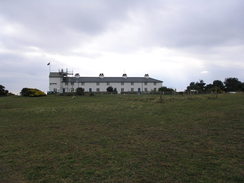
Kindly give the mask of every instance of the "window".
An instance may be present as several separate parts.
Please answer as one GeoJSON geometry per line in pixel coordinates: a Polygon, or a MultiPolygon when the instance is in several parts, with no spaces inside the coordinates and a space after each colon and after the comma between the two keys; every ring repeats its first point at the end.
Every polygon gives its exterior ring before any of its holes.
{"type": "Polygon", "coordinates": [[[124,88],[121,88],[121,92],[124,92],[124,88]]]}
{"type": "Polygon", "coordinates": [[[134,88],[131,88],[131,92],[134,92],[134,88]]]}
{"type": "Polygon", "coordinates": [[[95,84],[98,86],[101,84],[98,82],[95,84]]]}
{"type": "Polygon", "coordinates": [[[74,82],[71,82],[71,85],[74,85],[74,82]]]}
{"type": "Polygon", "coordinates": [[[83,82],[81,82],[81,85],[85,85],[85,83],[83,82]]]}
{"type": "Polygon", "coordinates": [[[154,92],[158,91],[156,90],[158,89],[154,88],[154,92]]]}
{"type": "Polygon", "coordinates": [[[145,82],[144,85],[147,85],[147,82],[145,82]]]}
{"type": "Polygon", "coordinates": [[[97,87],[96,92],[100,92],[100,89],[98,88],[97,87]]]}
{"type": "Polygon", "coordinates": [[[156,84],[156,82],[154,82],[154,87],[156,84]]]}
{"type": "Polygon", "coordinates": [[[56,85],[58,83],[50,83],[50,85],[56,85]]]}
{"type": "Polygon", "coordinates": [[[53,91],[56,92],[57,92],[57,88],[54,88],[53,91]]]}
{"type": "Polygon", "coordinates": [[[108,83],[107,81],[107,85],[110,85],[109,81],[108,83]]]}
{"type": "Polygon", "coordinates": [[[74,88],[71,88],[71,92],[74,92],[74,88]]]}
{"type": "Polygon", "coordinates": [[[121,85],[124,85],[124,82],[121,82],[121,85]]]}
{"type": "Polygon", "coordinates": [[[89,88],[89,92],[92,92],[92,88],[89,88]]]}
{"type": "Polygon", "coordinates": [[[131,82],[131,85],[134,85],[134,82],[131,82]]]}
{"type": "Polygon", "coordinates": [[[65,82],[65,85],[68,85],[68,82],[65,82]]]}
{"type": "Polygon", "coordinates": [[[149,91],[147,89],[147,88],[144,88],[145,92],[149,91]]]}

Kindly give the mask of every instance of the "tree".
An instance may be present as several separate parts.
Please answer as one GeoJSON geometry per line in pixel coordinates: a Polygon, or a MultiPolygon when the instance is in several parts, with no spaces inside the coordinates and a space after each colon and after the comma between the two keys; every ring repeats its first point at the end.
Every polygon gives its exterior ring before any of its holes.
{"type": "Polygon", "coordinates": [[[113,93],[114,90],[113,87],[109,86],[107,89],[108,94],[109,93],[113,93]]]}
{"type": "Polygon", "coordinates": [[[241,91],[244,91],[244,82],[242,82],[241,87],[241,91]]]}
{"type": "Polygon", "coordinates": [[[199,80],[201,81],[194,83],[196,82],[192,82],[188,85],[190,86],[187,86],[187,91],[190,92],[192,90],[194,90],[198,92],[198,93],[202,93],[205,92],[205,88],[206,82],[205,84],[203,80],[199,80]]]}
{"type": "Polygon", "coordinates": [[[225,89],[225,87],[222,81],[218,80],[214,80],[213,83],[214,84],[209,84],[205,86],[205,92],[210,93],[222,93],[225,89]]]}
{"type": "Polygon", "coordinates": [[[207,84],[205,87],[205,91],[208,92],[212,92],[214,85],[212,84],[207,84]]]}
{"type": "Polygon", "coordinates": [[[203,93],[205,91],[205,87],[206,83],[205,84],[203,80],[200,80],[200,81],[196,83],[196,86],[199,93],[203,93]]]}
{"type": "Polygon", "coordinates": [[[84,89],[82,88],[77,88],[76,91],[76,95],[80,95],[81,96],[85,94],[84,91],[84,89]]]}
{"type": "Polygon", "coordinates": [[[213,86],[216,87],[220,88],[219,89],[219,90],[224,91],[225,89],[224,83],[222,81],[218,80],[214,80],[213,82],[213,86]]]}
{"type": "Polygon", "coordinates": [[[4,89],[6,88],[2,85],[0,85],[0,96],[7,96],[8,92],[9,91],[4,89]]]}
{"type": "Polygon", "coordinates": [[[189,92],[192,90],[196,90],[197,89],[196,86],[195,82],[191,82],[189,85],[189,87],[188,85],[186,91],[189,92]]]}
{"type": "Polygon", "coordinates": [[[226,91],[241,91],[242,89],[242,83],[236,78],[226,78],[224,84],[225,82],[226,91]]]}

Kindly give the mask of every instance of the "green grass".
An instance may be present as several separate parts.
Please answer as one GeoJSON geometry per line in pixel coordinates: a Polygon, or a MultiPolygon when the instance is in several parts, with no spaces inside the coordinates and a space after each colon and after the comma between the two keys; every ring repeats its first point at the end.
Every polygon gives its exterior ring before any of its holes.
{"type": "Polygon", "coordinates": [[[90,97],[59,97],[51,96],[39,98],[5,97],[0,97],[0,183],[17,183],[22,182],[45,183],[112,182],[116,183],[123,182],[133,182],[152,183],[159,182],[178,183],[182,182],[203,183],[224,182],[228,183],[244,181],[243,157],[244,151],[244,94],[220,95],[217,99],[209,95],[195,96],[163,96],[163,102],[159,103],[159,96],[149,95],[110,95],[90,97]]]}

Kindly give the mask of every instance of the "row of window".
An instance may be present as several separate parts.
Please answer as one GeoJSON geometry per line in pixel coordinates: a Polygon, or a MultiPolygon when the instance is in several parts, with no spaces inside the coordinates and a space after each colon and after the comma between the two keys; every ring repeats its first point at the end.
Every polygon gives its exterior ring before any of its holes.
{"type": "MultiPolygon", "coordinates": [[[[134,89],[134,88],[131,88],[131,92],[137,91],[134,89]]],[[[148,92],[148,89],[146,88],[144,88],[144,92],[148,92]]],[[[141,90],[141,88],[138,88],[137,90],[139,93],[141,90]]],[[[121,88],[121,92],[124,92],[124,88],[121,88]]],[[[154,91],[158,90],[156,89],[158,88],[154,88],[154,91]]]]}
{"type": "MultiPolygon", "coordinates": [[[[135,88],[130,88],[132,89],[129,91],[134,92],[136,91],[135,88]]],[[[96,88],[96,92],[100,92],[100,88],[96,88]]],[[[74,92],[76,90],[73,88],[71,88],[71,92],[74,92]]],[[[137,92],[141,92],[141,88],[139,88],[138,87],[137,92]]],[[[144,88],[144,92],[148,92],[148,89],[146,88],[144,88]]],[[[64,87],[63,90],[63,92],[68,92],[67,88],[66,91],[64,87]]],[[[92,88],[89,88],[89,92],[93,92],[92,88]]],[[[121,88],[121,92],[125,92],[124,88],[121,88]]],[[[55,93],[57,90],[55,87],[54,89],[55,93]]],[[[155,91],[158,89],[154,88],[154,92],[155,91]]]]}
{"type": "MultiPolygon", "coordinates": [[[[84,85],[86,84],[83,82],[81,82],[82,87],[84,85]]],[[[98,82],[95,84],[98,86],[101,84],[98,82]]],[[[144,85],[147,85],[149,83],[145,82],[144,81],[144,85]]],[[[65,82],[65,85],[68,85],[68,82],[65,82]]],[[[71,82],[71,85],[74,85],[74,82],[71,82]]],[[[121,82],[121,85],[124,85],[124,82],[121,82]]],[[[131,82],[131,85],[134,85],[134,82],[131,82]]],[[[55,84],[57,83],[50,83],[50,85],[55,84]]],[[[108,83],[107,81],[107,85],[110,85],[109,81],[108,83]]],[[[154,85],[156,85],[156,82],[154,82],[154,85]]]]}

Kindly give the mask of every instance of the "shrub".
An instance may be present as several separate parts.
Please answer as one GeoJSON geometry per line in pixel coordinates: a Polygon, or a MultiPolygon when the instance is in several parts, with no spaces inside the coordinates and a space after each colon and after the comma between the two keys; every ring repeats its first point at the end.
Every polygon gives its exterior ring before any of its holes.
{"type": "Polygon", "coordinates": [[[92,91],[91,93],[90,91],[89,96],[95,96],[95,95],[92,91]]]}
{"type": "Polygon", "coordinates": [[[112,94],[117,94],[118,93],[116,88],[114,88],[111,86],[110,86],[106,89],[107,91],[107,93],[112,94]]]}
{"type": "Polygon", "coordinates": [[[57,95],[62,96],[74,96],[74,93],[72,92],[66,92],[64,93],[60,93],[57,95]]]}
{"type": "Polygon", "coordinates": [[[21,90],[21,94],[22,96],[35,97],[46,96],[46,94],[42,91],[37,89],[29,88],[24,88],[21,90]]]}
{"type": "Polygon", "coordinates": [[[131,92],[131,91],[126,92],[128,91],[124,92],[121,92],[121,94],[137,94],[139,93],[135,91],[131,92]]]}
{"type": "Polygon", "coordinates": [[[76,91],[76,95],[78,95],[83,96],[85,93],[83,88],[77,88],[76,91]]]}
{"type": "Polygon", "coordinates": [[[14,96],[16,95],[10,92],[6,95],[9,96],[14,96]]]}
{"type": "Polygon", "coordinates": [[[53,91],[49,91],[48,90],[47,95],[56,95],[58,93],[53,91]]]}
{"type": "Polygon", "coordinates": [[[106,89],[108,93],[113,93],[114,90],[113,87],[110,86],[106,89]]]}
{"type": "Polygon", "coordinates": [[[158,92],[163,92],[165,94],[174,94],[175,92],[175,90],[171,88],[164,87],[160,87],[158,90],[158,92]]]}

